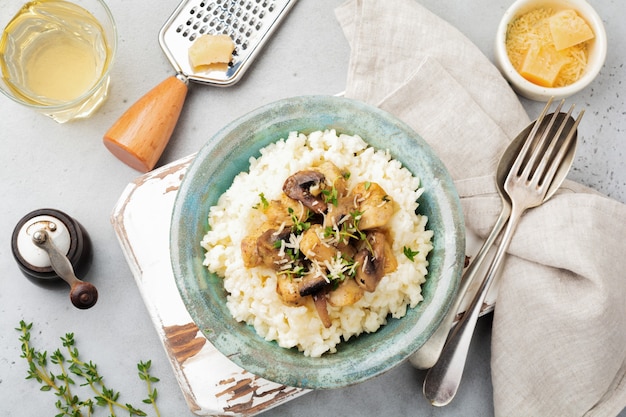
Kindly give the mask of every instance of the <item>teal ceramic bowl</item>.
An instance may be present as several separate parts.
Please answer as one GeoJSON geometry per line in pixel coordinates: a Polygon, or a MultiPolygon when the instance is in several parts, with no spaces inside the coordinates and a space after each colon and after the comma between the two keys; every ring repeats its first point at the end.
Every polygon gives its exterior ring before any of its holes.
{"type": "Polygon", "coordinates": [[[264,106],[244,116],[225,127],[209,140],[199,152],[183,178],[173,209],[170,239],[172,269],[182,298],[192,318],[209,341],[228,358],[245,370],[265,379],[289,386],[317,389],[338,388],[364,381],[398,365],[421,346],[435,330],[448,309],[457,290],[464,261],[465,231],[459,199],[448,171],[424,140],[405,124],[386,112],[354,100],[325,96],[307,96],[287,99],[264,106]],[[270,143],[287,137],[290,131],[309,132],[333,128],[339,133],[361,136],[372,147],[386,149],[415,175],[421,179],[425,191],[419,200],[418,213],[428,216],[428,228],[434,231],[433,249],[429,256],[429,273],[422,289],[424,300],[400,319],[389,318],[388,323],[372,334],[365,334],[338,345],[338,352],[317,358],[306,357],[295,349],[285,349],[258,336],[253,327],[234,321],[226,305],[226,295],[221,278],[211,273],[202,265],[204,250],[199,243],[208,229],[208,215],[210,208],[229,187],[237,173],[249,170],[249,157],[260,155],[259,150],[270,143]]]}

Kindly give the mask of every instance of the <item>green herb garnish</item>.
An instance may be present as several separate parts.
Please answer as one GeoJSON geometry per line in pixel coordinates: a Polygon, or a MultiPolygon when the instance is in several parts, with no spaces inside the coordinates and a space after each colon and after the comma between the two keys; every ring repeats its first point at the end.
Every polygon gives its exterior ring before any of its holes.
{"type": "Polygon", "coordinates": [[[268,208],[269,207],[269,203],[265,196],[264,197],[264,193],[260,193],[259,195],[260,199],[260,203],[253,206],[253,209],[258,209],[262,207],[264,210],[268,208]]]}
{"type": "MultiPolygon", "coordinates": [[[[26,379],[34,379],[41,385],[40,390],[53,392],[58,399],[55,403],[56,408],[59,412],[55,417],[67,416],[72,417],[95,416],[94,411],[99,407],[106,410],[107,415],[111,417],[117,417],[116,411],[120,411],[129,416],[148,416],[145,412],[127,403],[123,404],[119,400],[120,393],[106,386],[103,377],[99,372],[96,365],[90,361],[86,362],[82,360],[76,347],[73,333],[68,333],[60,339],[65,350],[57,349],[48,357],[47,351],[37,351],[30,345],[32,323],[28,324],[22,320],[17,330],[22,333],[19,339],[21,343],[22,356],[28,363],[29,367],[26,379]],[[93,393],[93,397],[83,400],[79,398],[78,393],[82,387],[89,387],[93,393]]],[[[152,404],[156,417],[161,416],[156,403],[157,391],[152,384],[160,380],[150,374],[151,361],[141,362],[137,365],[139,378],[147,384],[148,396],[142,403],[152,404]]]]}
{"type": "Polygon", "coordinates": [[[288,212],[290,215],[291,219],[293,223],[293,229],[296,234],[299,234],[309,229],[311,225],[311,223],[306,221],[307,219],[308,221],[308,214],[305,220],[305,221],[301,221],[300,221],[296,215],[294,210],[292,210],[294,209],[290,207],[288,208],[288,212]]]}
{"type": "Polygon", "coordinates": [[[414,262],[414,257],[420,252],[411,250],[411,248],[404,246],[403,248],[403,252],[406,257],[412,262],[414,262]]]}
{"type": "Polygon", "coordinates": [[[337,206],[338,202],[338,193],[337,189],[333,186],[330,190],[326,189],[321,191],[324,199],[324,202],[329,203],[335,206],[337,206]]]}

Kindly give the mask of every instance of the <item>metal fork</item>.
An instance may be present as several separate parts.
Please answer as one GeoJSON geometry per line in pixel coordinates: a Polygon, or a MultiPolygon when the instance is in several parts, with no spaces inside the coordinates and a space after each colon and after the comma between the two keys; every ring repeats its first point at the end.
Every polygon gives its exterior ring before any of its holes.
{"type": "Polygon", "coordinates": [[[573,124],[567,131],[562,143],[557,147],[574,108],[573,104],[564,118],[560,112],[564,101],[561,101],[541,136],[537,135],[537,129],[541,124],[550,105],[549,101],[536,122],[533,130],[522,147],[505,180],[504,188],[512,203],[512,211],[501,242],[486,275],[473,301],[450,335],[438,361],[428,372],[424,382],[423,391],[426,398],[435,406],[446,406],[454,397],[460,384],[470,343],[480,310],[490,285],[499,271],[502,260],[521,217],[526,210],[541,205],[556,173],[575,137],[576,130],[585,111],[581,111],[573,124]],[[561,117],[561,121],[554,133],[552,131],[555,123],[561,117]]]}

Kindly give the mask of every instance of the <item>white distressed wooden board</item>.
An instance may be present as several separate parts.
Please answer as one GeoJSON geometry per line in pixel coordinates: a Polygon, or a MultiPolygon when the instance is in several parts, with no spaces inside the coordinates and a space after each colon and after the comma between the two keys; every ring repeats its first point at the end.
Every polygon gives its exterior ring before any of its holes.
{"type": "MultiPolygon", "coordinates": [[[[172,365],[177,379],[191,411],[200,416],[251,416],[267,410],[308,392],[304,389],[280,385],[247,372],[221,354],[202,334],[187,311],[177,289],[170,263],[169,241],[170,219],[176,194],[185,172],[195,155],[191,155],[138,178],[127,186],[117,203],[111,216],[111,220],[119,241],[155,327],[172,365]]],[[[483,243],[467,230],[467,255],[473,257],[483,243]]],[[[497,293],[497,284],[490,291],[480,315],[488,313],[493,309],[497,293]]],[[[474,283],[468,292],[474,293],[480,283],[474,283]]],[[[467,307],[466,301],[459,310],[459,316],[467,307]]]]}
{"type": "Polygon", "coordinates": [[[170,264],[169,240],[170,218],[178,186],[195,155],[191,155],[140,177],[128,185],[115,206],[111,219],[114,229],[160,339],[169,358],[179,384],[191,411],[200,416],[252,416],[308,392],[307,390],[277,384],[249,373],[232,362],[219,352],[201,333],[189,314],[179,294],[170,264]]]}

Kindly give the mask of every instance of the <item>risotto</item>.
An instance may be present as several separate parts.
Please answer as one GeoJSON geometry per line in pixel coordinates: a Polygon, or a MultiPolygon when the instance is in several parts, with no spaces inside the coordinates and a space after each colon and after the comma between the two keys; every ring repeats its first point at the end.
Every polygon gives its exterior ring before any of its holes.
{"type": "Polygon", "coordinates": [[[416,214],[419,197],[423,191],[419,179],[415,177],[386,151],[374,149],[358,136],[339,134],[332,130],[314,132],[308,135],[292,132],[287,139],[282,139],[262,149],[258,158],[250,158],[250,171],[240,173],[209,213],[209,229],[201,243],[206,252],[204,262],[209,271],[222,277],[227,295],[227,306],[235,319],[253,326],[258,334],[284,348],[296,348],[308,356],[314,357],[336,352],[338,344],[362,333],[374,332],[384,325],[388,317],[401,318],[422,300],[421,285],[425,280],[428,263],[426,259],[432,248],[431,240],[434,233],[426,229],[427,217],[416,214]],[[262,264],[251,267],[245,260],[245,241],[267,221],[267,216],[260,207],[268,201],[284,199],[283,184],[295,174],[329,162],[345,173],[346,187],[349,191],[365,184],[377,183],[384,191],[394,209],[385,225],[385,232],[389,237],[389,246],[395,260],[393,271],[385,274],[372,291],[364,291],[357,301],[347,305],[324,304],[327,312],[326,322],[322,320],[314,302],[286,303],[277,290],[281,277],[281,272],[262,264]]]}

